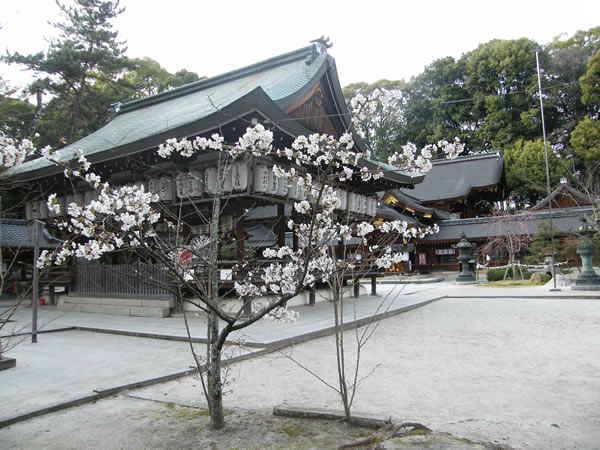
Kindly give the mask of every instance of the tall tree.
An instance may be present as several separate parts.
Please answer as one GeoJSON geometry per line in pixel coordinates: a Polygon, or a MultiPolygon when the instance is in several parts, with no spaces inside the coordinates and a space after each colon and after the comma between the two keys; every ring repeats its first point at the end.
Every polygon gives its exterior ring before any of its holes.
{"type": "Polygon", "coordinates": [[[542,68],[544,75],[544,102],[548,107],[545,112],[547,118],[555,125],[549,139],[555,144],[559,144],[565,155],[570,153],[569,142],[571,134],[577,125],[590,112],[590,106],[581,98],[585,88],[593,86],[593,74],[588,75],[590,82],[585,81],[579,82],[589,69],[590,58],[600,49],[600,27],[596,27],[586,31],[579,31],[572,36],[566,39],[559,36],[546,46],[548,57],[542,68]]]}
{"type": "MultiPolygon", "coordinates": [[[[507,188],[517,194],[519,199],[534,205],[540,199],[547,195],[546,167],[545,164],[545,150],[543,141],[539,139],[534,141],[519,141],[504,150],[504,156],[506,172],[507,188]]],[[[551,184],[555,186],[566,173],[565,169],[556,155],[550,150],[548,159],[550,171],[551,184]]]]}
{"type": "Polygon", "coordinates": [[[2,59],[6,62],[20,64],[37,74],[45,74],[49,79],[49,91],[64,104],[60,108],[65,116],[64,126],[62,130],[58,130],[67,144],[90,132],[86,122],[93,115],[89,104],[90,92],[95,81],[100,78],[115,79],[122,65],[122,56],[124,52],[124,42],[117,41],[117,32],[113,31],[111,21],[125,10],[119,7],[119,1],[87,0],[73,0],[74,6],[68,6],[56,0],[64,21],[52,24],[59,32],[59,37],[50,41],[49,49],[35,54],[23,55],[17,52],[8,54],[2,59]]]}
{"type": "Polygon", "coordinates": [[[484,150],[500,150],[519,139],[533,139],[539,136],[541,129],[539,118],[539,107],[534,93],[537,85],[537,73],[535,52],[539,47],[534,41],[523,38],[518,40],[493,40],[464,55],[461,59],[466,65],[467,82],[466,86],[473,99],[471,107],[478,123],[470,138],[470,146],[484,150]]]}
{"type": "Polygon", "coordinates": [[[590,108],[591,115],[596,118],[600,118],[600,49],[589,59],[585,74],[580,79],[582,94],[581,102],[590,108]]]}
{"type": "Polygon", "coordinates": [[[471,97],[465,86],[466,80],[464,62],[457,62],[453,57],[446,57],[435,61],[426,67],[422,73],[412,80],[404,90],[405,98],[405,109],[404,113],[406,125],[399,135],[398,144],[412,142],[420,147],[437,142],[447,137],[460,137],[463,142],[467,143],[468,131],[472,127],[468,104],[459,101],[471,97]]]}

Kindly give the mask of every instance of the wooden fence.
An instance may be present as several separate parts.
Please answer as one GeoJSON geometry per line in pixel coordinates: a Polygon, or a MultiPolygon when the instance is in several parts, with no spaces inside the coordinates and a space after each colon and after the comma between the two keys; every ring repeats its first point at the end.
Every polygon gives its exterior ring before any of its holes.
{"type": "Polygon", "coordinates": [[[73,294],[91,294],[113,296],[130,296],[163,297],[172,295],[169,286],[171,282],[169,275],[162,265],[141,263],[114,265],[106,265],[95,263],[83,264],[76,264],[75,279],[73,290],[73,294]]]}

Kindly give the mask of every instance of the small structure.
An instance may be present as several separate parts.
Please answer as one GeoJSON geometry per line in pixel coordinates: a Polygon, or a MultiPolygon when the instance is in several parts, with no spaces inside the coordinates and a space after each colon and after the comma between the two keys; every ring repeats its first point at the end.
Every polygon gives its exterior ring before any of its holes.
{"type": "MultiPolygon", "coordinates": [[[[33,283],[33,262],[34,236],[32,223],[22,219],[2,218],[0,225],[0,250],[2,254],[2,273],[4,281],[0,296],[11,298],[18,298],[24,294],[33,283]]],[[[39,281],[41,286],[48,286],[52,302],[54,302],[54,286],[67,286],[71,281],[67,271],[59,267],[54,267],[41,272],[39,281]]],[[[61,241],[51,236],[47,229],[43,228],[39,240],[39,249],[53,250],[61,245],[61,241]]]]}
{"type": "Polygon", "coordinates": [[[461,236],[462,238],[459,243],[455,246],[458,250],[459,255],[458,257],[460,271],[455,283],[459,284],[471,284],[477,282],[473,272],[474,266],[474,257],[473,253],[476,245],[467,241],[464,231],[461,236]]]}
{"type": "Polygon", "coordinates": [[[577,254],[582,258],[582,270],[572,287],[573,290],[600,290],[600,278],[595,272],[593,268],[593,257],[596,251],[593,242],[593,236],[597,231],[594,226],[588,223],[583,223],[578,229],[579,236],[577,254]]]}

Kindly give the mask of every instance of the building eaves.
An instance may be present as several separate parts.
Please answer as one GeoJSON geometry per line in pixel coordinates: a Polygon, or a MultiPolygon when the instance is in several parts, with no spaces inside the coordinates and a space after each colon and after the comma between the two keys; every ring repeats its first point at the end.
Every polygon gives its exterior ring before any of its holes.
{"type": "Polygon", "coordinates": [[[443,201],[453,201],[467,198],[473,190],[479,190],[492,189],[503,181],[504,166],[502,157],[496,153],[469,155],[451,160],[434,160],[430,171],[426,174],[422,183],[416,185],[410,194],[421,202],[427,204],[443,201]]]}
{"type": "MultiPolygon", "coordinates": [[[[118,114],[104,127],[76,142],[58,151],[61,160],[68,162],[74,159],[75,150],[79,149],[93,163],[152,148],[168,138],[181,137],[208,132],[228,122],[233,116],[224,114],[225,110],[241,112],[231,105],[240,103],[259,88],[273,104],[278,106],[279,112],[273,121],[277,126],[290,129],[295,127],[283,122],[294,122],[307,133],[296,121],[283,113],[278,102],[283,102],[308,85],[312,85],[329,67],[330,56],[321,54],[307,62],[307,58],[313,53],[311,46],[222,75],[203,80],[150,97],[121,105],[118,114]],[[193,128],[201,123],[202,128],[193,128]]],[[[48,161],[41,158],[26,163],[7,172],[7,176],[27,175],[23,178],[31,179],[62,171],[48,161]]]]}

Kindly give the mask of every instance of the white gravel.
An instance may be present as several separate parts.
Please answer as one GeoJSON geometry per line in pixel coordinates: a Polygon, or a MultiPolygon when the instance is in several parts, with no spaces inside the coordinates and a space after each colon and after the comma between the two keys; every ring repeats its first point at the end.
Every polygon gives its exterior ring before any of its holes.
{"type": "MultiPolygon", "coordinates": [[[[600,300],[496,299],[453,299],[440,301],[401,316],[382,321],[362,354],[361,375],[367,375],[377,365],[376,369],[360,386],[354,405],[356,411],[390,415],[396,420],[418,421],[434,429],[477,440],[491,441],[519,448],[597,448],[600,441],[600,300]]],[[[235,380],[225,401],[226,408],[266,409],[281,403],[314,407],[341,408],[336,393],[283,355],[272,355],[240,363],[231,372],[235,380]]],[[[299,345],[290,350],[292,356],[335,386],[336,381],[334,340],[330,337],[299,345]]],[[[178,400],[198,400],[200,395],[194,379],[183,379],[143,389],[139,392],[178,400]]],[[[346,335],[347,343],[352,344],[351,335],[346,335]]]]}

